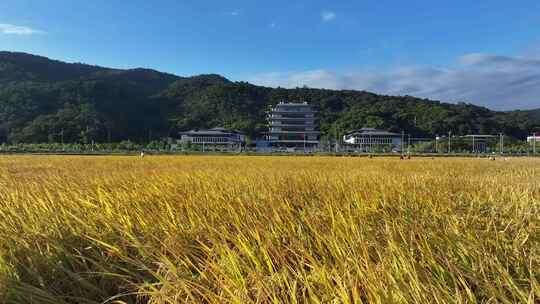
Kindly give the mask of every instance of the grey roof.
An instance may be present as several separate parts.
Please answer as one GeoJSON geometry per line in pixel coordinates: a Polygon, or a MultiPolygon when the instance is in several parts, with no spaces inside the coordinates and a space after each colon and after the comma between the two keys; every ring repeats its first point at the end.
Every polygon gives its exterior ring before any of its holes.
{"type": "Polygon", "coordinates": [[[310,105],[306,102],[282,102],[284,101],[280,102],[279,101],[278,105],[289,106],[300,106],[305,105],[303,106],[310,105]]]}
{"type": "Polygon", "coordinates": [[[179,132],[180,135],[194,135],[192,136],[201,135],[208,135],[221,136],[238,135],[242,135],[241,131],[235,130],[226,129],[222,127],[216,127],[211,129],[195,130],[191,130],[183,132],[179,132]]]}
{"type": "Polygon", "coordinates": [[[384,130],[372,128],[362,128],[359,130],[355,130],[347,132],[347,135],[372,136],[393,136],[398,137],[396,136],[401,136],[401,134],[391,132],[384,130]]]}
{"type": "Polygon", "coordinates": [[[274,105],[272,108],[280,108],[297,107],[310,109],[314,107],[310,104],[306,102],[279,102],[279,103],[274,105]]]}

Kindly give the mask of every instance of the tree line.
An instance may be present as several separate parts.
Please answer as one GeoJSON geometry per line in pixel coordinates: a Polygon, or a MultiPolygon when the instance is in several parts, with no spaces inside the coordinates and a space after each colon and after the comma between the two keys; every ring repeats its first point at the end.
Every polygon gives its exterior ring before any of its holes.
{"type": "Polygon", "coordinates": [[[0,143],[51,143],[56,142],[75,143],[132,141],[137,142],[148,142],[167,137],[175,137],[179,131],[221,126],[240,130],[252,138],[260,137],[266,130],[266,111],[273,105],[282,100],[311,102],[319,111],[320,128],[323,137],[334,138],[349,130],[365,127],[381,128],[396,132],[404,131],[418,137],[432,137],[450,132],[457,135],[503,133],[513,138],[523,139],[533,131],[540,132],[540,111],[522,111],[500,112],[466,103],[451,104],[408,96],[385,96],[362,91],[313,89],[306,87],[290,89],[261,87],[244,82],[232,82],[218,75],[203,75],[192,77],[180,77],[151,70],[117,70],[78,64],[69,64],[27,54],[0,52],[0,143]]]}

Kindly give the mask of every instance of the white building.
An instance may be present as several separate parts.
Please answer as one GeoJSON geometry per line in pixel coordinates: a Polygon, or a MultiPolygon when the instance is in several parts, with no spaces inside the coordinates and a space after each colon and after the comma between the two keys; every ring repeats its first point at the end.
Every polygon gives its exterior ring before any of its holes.
{"type": "Polygon", "coordinates": [[[318,124],[317,111],[310,105],[306,102],[298,103],[281,102],[268,111],[268,127],[269,125],[268,138],[271,146],[276,147],[313,147],[319,144],[320,131],[318,129],[318,124]]]}
{"type": "Polygon", "coordinates": [[[180,143],[189,143],[197,145],[223,145],[236,146],[240,145],[245,142],[245,136],[238,131],[225,129],[225,128],[218,127],[206,130],[193,130],[185,132],[180,132],[179,135],[181,136],[180,143]]]}
{"type": "Polygon", "coordinates": [[[394,133],[388,131],[372,128],[361,128],[363,129],[351,131],[344,135],[343,138],[344,143],[354,146],[360,151],[365,152],[372,152],[378,150],[390,151],[396,148],[401,149],[402,143],[402,134],[394,133]]]}

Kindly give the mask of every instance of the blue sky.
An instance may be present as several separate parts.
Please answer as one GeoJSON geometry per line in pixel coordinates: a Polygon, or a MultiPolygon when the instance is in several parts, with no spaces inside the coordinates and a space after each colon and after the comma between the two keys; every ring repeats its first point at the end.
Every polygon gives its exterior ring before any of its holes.
{"type": "Polygon", "coordinates": [[[292,87],[304,85],[337,89],[364,89],[380,93],[426,97],[449,101],[464,101],[499,109],[540,108],[540,1],[524,0],[517,2],[494,0],[462,1],[389,1],[385,0],[331,1],[133,1],[1,0],[0,5],[0,49],[33,53],[70,62],[81,62],[120,68],[147,67],[184,76],[205,73],[217,73],[234,80],[245,80],[262,85],[292,87]]]}

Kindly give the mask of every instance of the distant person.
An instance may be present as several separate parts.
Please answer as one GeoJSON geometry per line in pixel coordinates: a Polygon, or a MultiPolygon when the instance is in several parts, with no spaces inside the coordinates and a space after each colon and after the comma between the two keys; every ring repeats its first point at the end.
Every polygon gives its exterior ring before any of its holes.
{"type": "Polygon", "coordinates": [[[144,151],[141,151],[140,154],[140,158],[144,158],[145,155],[144,151]]]}

